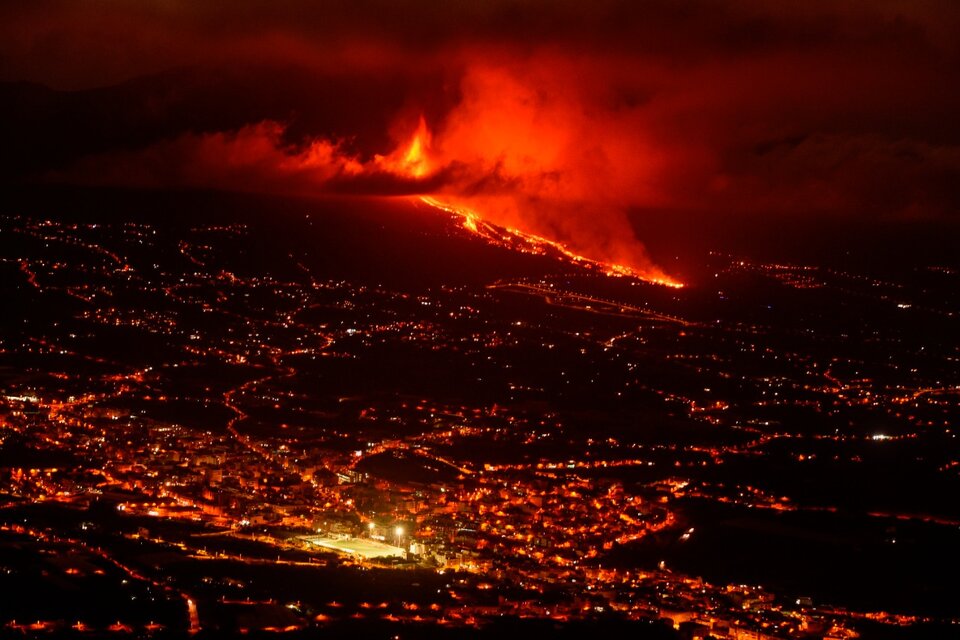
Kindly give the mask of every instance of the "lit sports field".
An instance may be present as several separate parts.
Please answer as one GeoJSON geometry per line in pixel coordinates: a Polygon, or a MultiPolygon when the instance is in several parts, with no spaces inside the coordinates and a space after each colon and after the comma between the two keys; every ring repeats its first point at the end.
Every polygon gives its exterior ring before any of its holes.
{"type": "Polygon", "coordinates": [[[318,536],[306,536],[302,539],[310,544],[344,553],[360,556],[364,558],[397,557],[403,557],[404,549],[373,540],[353,538],[337,539],[318,536]]]}

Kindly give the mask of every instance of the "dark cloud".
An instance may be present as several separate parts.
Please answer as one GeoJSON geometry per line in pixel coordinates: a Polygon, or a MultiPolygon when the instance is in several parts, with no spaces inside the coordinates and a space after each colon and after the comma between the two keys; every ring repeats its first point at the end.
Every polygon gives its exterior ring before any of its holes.
{"type": "Polygon", "coordinates": [[[107,84],[176,66],[243,61],[292,62],[333,70],[347,64],[356,68],[444,64],[436,54],[449,55],[464,46],[507,47],[523,51],[554,45],[574,53],[662,57],[679,66],[717,58],[799,51],[831,51],[838,54],[877,47],[909,55],[934,52],[956,62],[960,9],[952,1],[798,1],[773,3],[757,0],[694,0],[690,2],[598,0],[585,5],[578,0],[489,0],[485,2],[414,0],[330,0],[321,4],[305,0],[281,2],[238,0],[227,5],[183,0],[74,2],[70,0],[39,0],[29,3],[6,3],[0,10],[0,76],[10,80],[34,80],[60,87],[107,84]]]}

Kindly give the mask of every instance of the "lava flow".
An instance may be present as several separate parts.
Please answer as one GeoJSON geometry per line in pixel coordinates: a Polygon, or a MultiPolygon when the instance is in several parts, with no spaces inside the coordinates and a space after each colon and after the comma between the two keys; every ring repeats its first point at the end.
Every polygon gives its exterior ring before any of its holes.
{"type": "MultiPolygon", "coordinates": [[[[660,273],[651,274],[625,265],[600,260],[575,253],[562,243],[512,227],[505,227],[488,221],[471,208],[442,201],[433,195],[420,195],[415,198],[424,204],[461,218],[463,228],[493,244],[522,252],[540,255],[553,255],[563,260],[613,276],[626,276],[652,283],[677,288],[681,288],[683,284],[660,273]]],[[[435,169],[429,155],[432,137],[424,119],[421,115],[417,129],[409,143],[388,156],[379,156],[375,159],[378,165],[390,172],[408,176],[419,180],[429,176],[435,169]]]]}
{"type": "Polygon", "coordinates": [[[463,227],[493,244],[527,253],[542,255],[554,254],[575,264],[595,269],[609,276],[623,276],[632,277],[648,282],[676,288],[684,287],[682,283],[663,277],[652,277],[641,273],[625,265],[609,263],[589,258],[575,253],[561,243],[514,228],[504,228],[486,221],[472,209],[446,204],[431,196],[420,196],[418,200],[430,206],[461,218],[463,227]]]}

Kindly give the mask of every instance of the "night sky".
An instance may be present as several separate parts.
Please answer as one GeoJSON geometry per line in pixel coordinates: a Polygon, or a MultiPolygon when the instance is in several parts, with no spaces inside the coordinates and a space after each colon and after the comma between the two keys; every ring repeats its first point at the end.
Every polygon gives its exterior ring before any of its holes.
{"type": "Polygon", "coordinates": [[[712,2],[267,2],[197,3],[173,1],[7,3],[0,10],[0,66],[4,181],[152,187],[196,187],[284,194],[436,194],[474,209],[493,220],[555,238],[598,258],[645,264],[644,251],[666,227],[681,236],[692,218],[715,230],[755,219],[859,224],[955,224],[960,196],[960,5],[951,1],[803,2],[716,1],[712,2]],[[400,161],[423,117],[425,162],[415,176],[400,161]]]}

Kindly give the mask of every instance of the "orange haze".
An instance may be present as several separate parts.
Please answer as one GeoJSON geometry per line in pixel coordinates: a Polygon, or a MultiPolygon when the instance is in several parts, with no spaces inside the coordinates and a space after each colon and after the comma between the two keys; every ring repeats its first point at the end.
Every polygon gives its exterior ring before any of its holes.
{"type": "Polygon", "coordinates": [[[681,256],[690,247],[719,248],[720,235],[764,249],[759,227],[767,226],[775,245],[799,242],[781,229],[793,224],[813,230],[836,220],[862,225],[957,221],[960,203],[960,6],[956,0],[809,1],[714,0],[687,2],[672,0],[486,0],[482,2],[249,0],[227,3],[163,0],[35,1],[0,3],[0,179],[217,188],[275,193],[427,196],[479,219],[558,242],[571,252],[663,279],[640,241],[658,242],[655,255],[681,256]]]}

